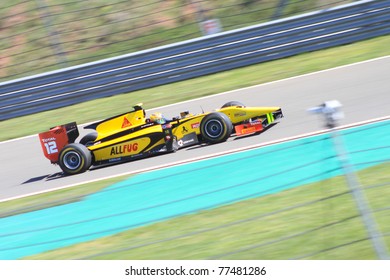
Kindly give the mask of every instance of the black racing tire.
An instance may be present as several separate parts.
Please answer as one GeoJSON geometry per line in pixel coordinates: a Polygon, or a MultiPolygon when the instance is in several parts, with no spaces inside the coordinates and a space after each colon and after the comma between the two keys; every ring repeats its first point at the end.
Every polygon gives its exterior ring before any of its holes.
{"type": "Polygon", "coordinates": [[[79,142],[81,144],[88,147],[89,146],[91,146],[96,139],[98,135],[99,134],[95,131],[90,133],[89,133],[82,138],[79,142]]]}
{"type": "Polygon", "coordinates": [[[236,101],[232,101],[225,103],[221,108],[231,107],[232,106],[239,106],[245,108],[246,106],[240,102],[236,101]]]}
{"type": "Polygon", "coordinates": [[[213,144],[223,142],[227,140],[231,134],[233,127],[232,122],[226,114],[219,112],[214,112],[209,114],[203,118],[200,125],[200,129],[203,140],[209,143],[213,144]]]}
{"type": "Polygon", "coordinates": [[[60,152],[59,157],[59,164],[64,173],[71,175],[82,173],[89,169],[92,163],[92,155],[90,151],[83,145],[78,143],[67,144],[60,152]]]}

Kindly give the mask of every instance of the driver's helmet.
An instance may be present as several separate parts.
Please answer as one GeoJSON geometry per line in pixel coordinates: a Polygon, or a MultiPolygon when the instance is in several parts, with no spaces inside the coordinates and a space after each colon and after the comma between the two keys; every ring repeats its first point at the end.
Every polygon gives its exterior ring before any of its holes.
{"type": "Polygon", "coordinates": [[[164,117],[161,113],[154,113],[150,115],[150,120],[155,123],[162,124],[166,123],[166,121],[164,117]]]}

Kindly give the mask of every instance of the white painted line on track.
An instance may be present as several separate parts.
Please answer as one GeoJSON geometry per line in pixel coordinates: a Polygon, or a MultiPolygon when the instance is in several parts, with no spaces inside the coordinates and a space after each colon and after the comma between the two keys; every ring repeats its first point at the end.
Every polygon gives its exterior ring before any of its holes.
{"type": "Polygon", "coordinates": [[[1,140],[0,144],[6,144],[12,142],[14,142],[30,138],[35,137],[39,134],[32,134],[34,135],[30,135],[18,138],[8,140],[2,141],[1,140]]]}
{"type": "MultiPolygon", "coordinates": [[[[224,95],[232,93],[243,90],[246,90],[258,87],[266,86],[268,85],[300,78],[306,77],[323,73],[337,70],[362,64],[373,62],[379,60],[385,59],[389,59],[390,55],[381,57],[349,64],[336,67],[322,70],[305,74],[278,80],[252,86],[233,90],[216,94],[214,94],[194,99],[192,99],[176,103],[149,109],[147,110],[157,110],[177,105],[184,104],[190,102],[202,100],[212,97],[224,95]]],[[[7,140],[0,142],[0,144],[4,144],[34,137],[37,137],[38,134],[34,134],[28,136],[7,140]]],[[[78,127],[82,127],[87,125],[91,123],[98,122],[96,121],[88,123],[78,125],[78,127]]]]}
{"type": "MultiPolygon", "coordinates": [[[[330,129],[325,129],[312,132],[298,135],[280,139],[262,143],[240,148],[232,149],[230,150],[189,159],[178,161],[171,163],[155,166],[153,167],[140,169],[113,175],[95,179],[68,185],[48,190],[41,191],[24,195],[12,197],[6,199],[0,200],[0,203],[13,200],[50,192],[64,189],[104,180],[127,175],[132,175],[141,173],[150,172],[156,170],[170,167],[178,165],[187,164],[194,162],[205,160],[212,158],[240,152],[257,148],[274,145],[303,138],[319,135],[333,131],[330,129]]],[[[390,115],[384,117],[358,122],[337,127],[337,130],[344,130],[350,128],[368,124],[390,120],[390,115]]]]}

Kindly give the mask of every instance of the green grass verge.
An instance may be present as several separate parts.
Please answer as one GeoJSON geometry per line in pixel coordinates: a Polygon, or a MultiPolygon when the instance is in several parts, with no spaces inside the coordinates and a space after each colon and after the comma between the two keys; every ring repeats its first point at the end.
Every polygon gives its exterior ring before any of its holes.
{"type": "MultiPolygon", "coordinates": [[[[267,196],[252,199],[142,227],[111,236],[32,256],[27,259],[201,259],[288,259],[293,258],[316,259],[376,259],[377,257],[369,240],[354,202],[343,177],[336,177],[267,196]]],[[[358,172],[359,178],[371,207],[374,211],[374,215],[382,233],[386,234],[385,240],[390,248],[390,216],[388,211],[390,191],[390,162],[358,172]]],[[[87,189],[95,184],[90,184],[82,188],[87,189]]]]}
{"type": "Polygon", "coordinates": [[[0,122],[0,141],[42,132],[55,125],[75,121],[79,124],[112,116],[130,110],[132,105],[142,102],[147,109],[210,95],[249,86],[277,80],[326,69],[379,57],[390,55],[390,35],[352,44],[299,55],[287,58],[224,72],[152,88],[95,100],[76,105],[0,122]]]}
{"type": "MultiPolygon", "coordinates": [[[[161,1],[154,0],[138,1],[108,0],[76,1],[53,0],[43,1],[31,1],[18,0],[14,1],[0,1],[1,36],[0,47],[2,54],[0,73],[0,81],[7,80],[57,69],[67,66],[71,66],[128,53],[183,41],[201,36],[198,21],[197,5],[202,12],[204,18],[219,18],[224,31],[266,22],[272,19],[280,0],[224,0],[202,1],[196,5],[190,1],[179,0],[161,1]],[[61,52],[61,60],[65,60],[67,64],[59,63],[59,52],[61,52]],[[55,40],[57,45],[52,46],[55,40]]],[[[297,1],[288,1],[279,17],[286,17],[311,11],[324,9],[352,2],[352,0],[302,0],[297,1]]]]}

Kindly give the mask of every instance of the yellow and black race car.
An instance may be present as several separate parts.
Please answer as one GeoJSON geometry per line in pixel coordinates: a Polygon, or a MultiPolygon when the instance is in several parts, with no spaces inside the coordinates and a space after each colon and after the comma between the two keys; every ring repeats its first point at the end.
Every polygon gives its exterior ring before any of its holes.
{"type": "Polygon", "coordinates": [[[65,174],[75,174],[84,172],[92,166],[132,160],[166,152],[174,152],[181,148],[204,142],[212,144],[226,141],[233,134],[238,136],[260,132],[284,116],[280,107],[247,107],[236,101],[225,103],[220,109],[213,112],[203,113],[194,115],[184,111],[177,117],[166,119],[160,114],[152,114],[148,119],[141,104],[135,105],[132,111],[88,125],[85,129],[91,129],[95,131],[82,137],[79,143],[74,143],[80,134],[75,122],[58,126],[39,134],[40,142],[45,156],[54,164],[58,164],[65,174]]]}

